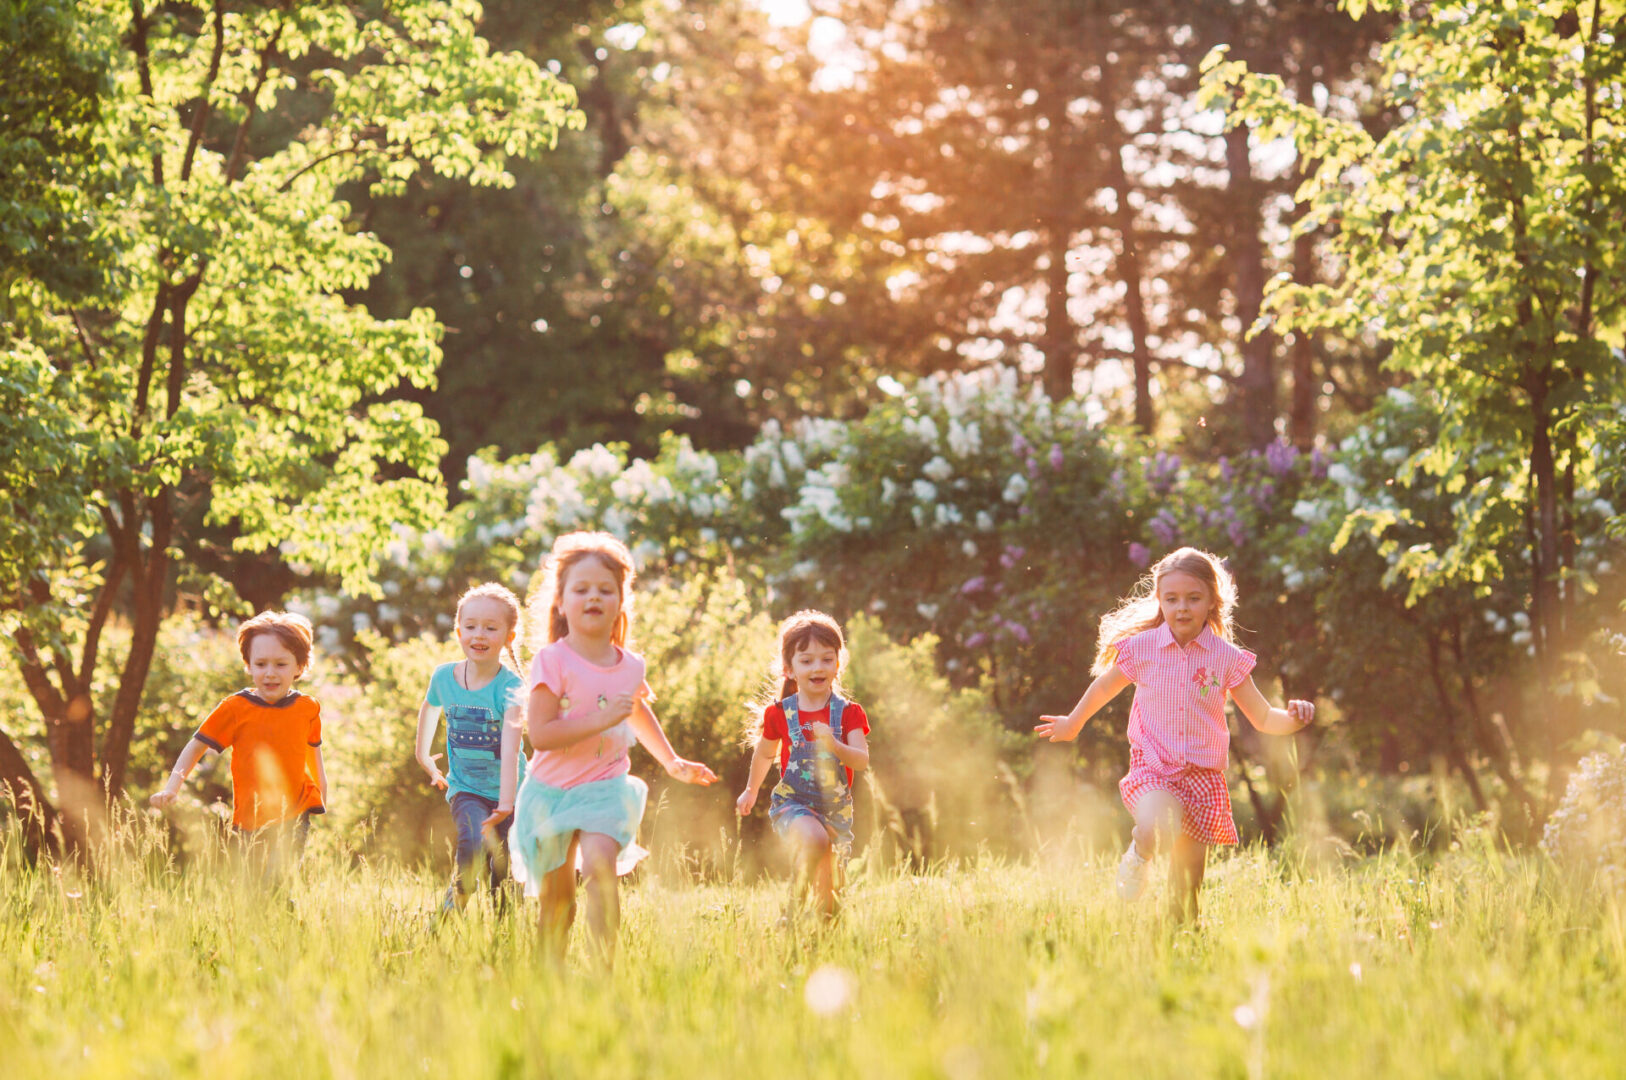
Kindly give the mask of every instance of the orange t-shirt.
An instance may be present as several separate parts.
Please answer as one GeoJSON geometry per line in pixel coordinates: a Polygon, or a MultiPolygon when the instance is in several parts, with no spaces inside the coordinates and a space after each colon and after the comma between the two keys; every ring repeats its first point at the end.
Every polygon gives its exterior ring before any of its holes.
{"type": "Polygon", "coordinates": [[[208,716],[194,736],[218,752],[233,747],[231,766],[234,805],[233,825],[251,831],[308,812],[324,812],[321,796],[313,774],[311,748],[321,746],[320,706],[309,697],[292,690],[271,706],[250,690],[243,690],[222,701],[208,716]]]}

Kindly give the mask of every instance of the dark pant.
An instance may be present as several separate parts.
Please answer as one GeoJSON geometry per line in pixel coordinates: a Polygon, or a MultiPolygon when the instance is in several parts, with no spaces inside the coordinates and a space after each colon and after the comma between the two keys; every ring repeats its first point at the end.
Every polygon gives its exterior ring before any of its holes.
{"type": "Polygon", "coordinates": [[[457,838],[455,854],[456,871],[453,883],[447,894],[444,907],[459,906],[461,898],[467,896],[477,874],[477,857],[483,854],[488,884],[494,904],[501,905],[504,899],[503,884],[508,876],[507,835],[512,822],[511,815],[496,826],[494,838],[488,843],[481,827],[482,823],[496,808],[497,802],[468,792],[456,792],[450,802],[457,838]]]}

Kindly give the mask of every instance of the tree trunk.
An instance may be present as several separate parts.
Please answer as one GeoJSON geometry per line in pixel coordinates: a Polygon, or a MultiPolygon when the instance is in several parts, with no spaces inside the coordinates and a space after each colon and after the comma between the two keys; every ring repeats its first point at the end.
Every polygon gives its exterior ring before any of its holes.
{"type": "MultiPolygon", "coordinates": [[[[1301,328],[1293,333],[1290,356],[1292,377],[1289,423],[1289,437],[1296,448],[1306,452],[1312,449],[1315,435],[1317,390],[1315,367],[1315,341],[1311,334],[1301,328]]],[[[1314,234],[1302,233],[1294,237],[1293,277],[1296,284],[1306,286],[1313,284],[1318,276],[1314,253],[1314,234]]],[[[1314,82],[1310,65],[1300,56],[1295,91],[1299,105],[1306,108],[1312,103],[1314,82]]],[[[1292,215],[1294,227],[1305,217],[1309,208],[1305,203],[1296,203],[1292,215]]],[[[1315,169],[1315,162],[1303,162],[1296,173],[1301,182],[1315,169]]]]}
{"type": "Polygon", "coordinates": [[[1113,218],[1119,238],[1118,274],[1125,286],[1125,313],[1131,336],[1131,351],[1134,380],[1134,404],[1135,426],[1149,435],[1155,422],[1150,393],[1151,356],[1148,341],[1149,327],[1143,292],[1143,272],[1138,231],[1129,198],[1131,188],[1122,156],[1129,141],[1117,114],[1117,96],[1112,74],[1113,65],[1102,61],[1100,86],[1103,126],[1111,142],[1105,149],[1108,184],[1114,192],[1116,206],[1113,218]]]}
{"type": "Polygon", "coordinates": [[[1228,190],[1234,214],[1229,254],[1241,333],[1240,349],[1244,366],[1238,385],[1241,393],[1244,434],[1251,447],[1263,447],[1275,438],[1276,376],[1272,335],[1265,333],[1250,335],[1261,312],[1265,280],[1260,195],[1252,175],[1248,149],[1249,131],[1243,126],[1226,132],[1226,160],[1229,173],[1228,190]]]}
{"type": "Polygon", "coordinates": [[[133,575],[134,610],[130,649],[123,671],[102,744],[103,783],[107,799],[112,800],[122,794],[135,720],[156,647],[156,641],[162,620],[165,583],[167,579],[167,555],[163,549],[155,547],[148,559],[144,572],[133,575]]]}
{"type": "Polygon", "coordinates": [[[57,813],[21,752],[4,732],[0,730],[0,799],[9,803],[19,818],[25,851],[32,860],[42,855],[59,856],[61,831],[57,813]]]}

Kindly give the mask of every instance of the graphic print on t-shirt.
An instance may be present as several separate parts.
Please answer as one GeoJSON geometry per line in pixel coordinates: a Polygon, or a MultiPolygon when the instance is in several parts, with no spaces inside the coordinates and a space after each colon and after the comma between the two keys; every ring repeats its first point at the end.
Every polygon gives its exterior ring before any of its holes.
{"type": "Polygon", "coordinates": [[[500,786],[501,733],[499,719],[490,708],[449,703],[444,710],[447,723],[447,744],[450,763],[468,787],[477,793],[487,791],[496,792],[500,786]]]}

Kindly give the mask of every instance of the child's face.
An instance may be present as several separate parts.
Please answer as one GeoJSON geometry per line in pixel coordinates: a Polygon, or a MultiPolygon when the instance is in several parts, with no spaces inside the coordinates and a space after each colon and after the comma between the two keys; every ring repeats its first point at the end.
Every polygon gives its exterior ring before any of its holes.
{"type": "Polygon", "coordinates": [[[1206,624],[1213,605],[1209,589],[1200,579],[1181,571],[1169,571],[1158,580],[1157,593],[1160,609],[1177,642],[1184,645],[1195,639],[1206,624]]]}
{"type": "Polygon", "coordinates": [[[275,704],[289,692],[302,672],[296,657],[274,633],[259,633],[250,638],[246,668],[258,696],[268,704],[275,704]]]}
{"type": "Polygon", "coordinates": [[[817,696],[830,691],[839,672],[839,652],[833,647],[810,639],[793,653],[790,675],[796,682],[799,691],[812,693],[817,696]]]}
{"type": "Polygon", "coordinates": [[[622,607],[619,582],[610,569],[597,557],[585,557],[571,567],[563,581],[559,606],[572,633],[594,638],[610,638],[622,607]]]}
{"type": "Polygon", "coordinates": [[[486,661],[499,661],[502,648],[512,642],[516,632],[510,624],[511,612],[505,605],[490,597],[477,597],[464,602],[457,624],[457,637],[465,656],[476,665],[486,661]]]}

